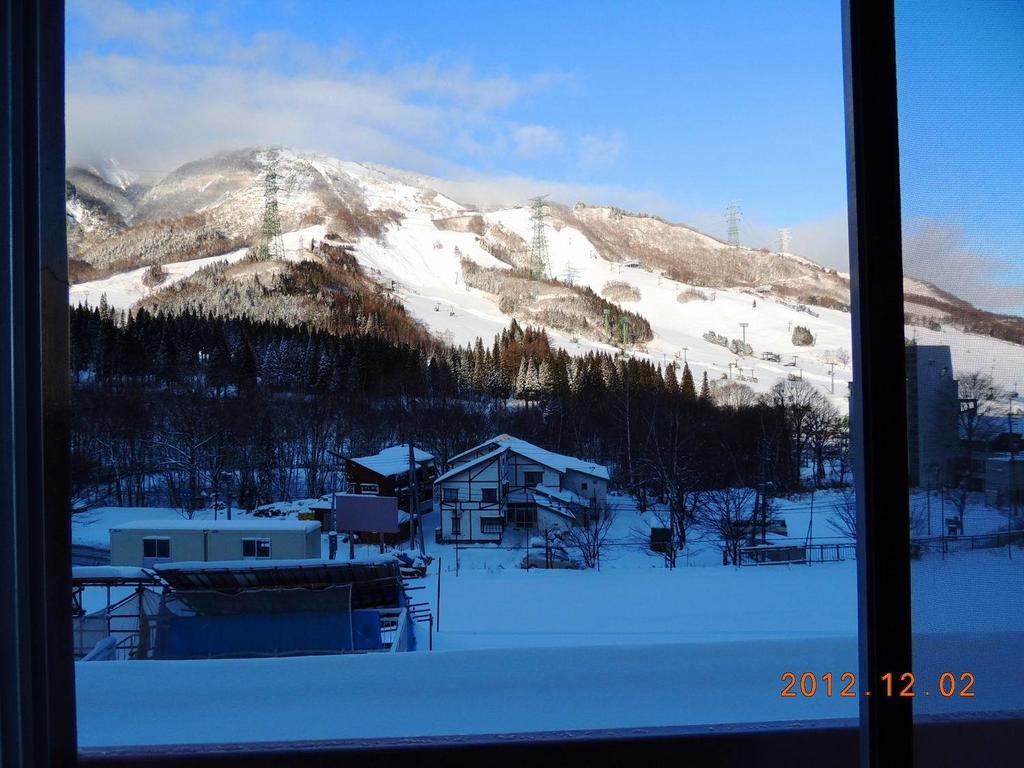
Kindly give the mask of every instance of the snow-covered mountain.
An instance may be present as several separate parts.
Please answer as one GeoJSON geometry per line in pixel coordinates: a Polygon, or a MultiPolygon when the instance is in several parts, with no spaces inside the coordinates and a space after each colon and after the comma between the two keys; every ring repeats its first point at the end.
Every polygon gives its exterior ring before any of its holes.
{"type": "MultiPolygon", "coordinates": [[[[513,319],[546,327],[553,340],[573,353],[622,346],[657,362],[686,359],[698,373],[743,380],[759,390],[788,375],[804,376],[841,398],[850,375],[849,276],[795,255],[732,246],[688,227],[606,206],[548,204],[544,226],[549,256],[540,280],[530,252],[534,224],[527,206],[482,211],[458,202],[430,187],[427,178],[404,172],[283,149],[255,148],[229,152],[185,164],[146,190],[133,187],[129,173],[72,168],[68,175],[69,238],[79,281],[72,289],[72,302],[97,302],[102,293],[113,306],[162,303],[175,284],[221,258],[237,265],[217,276],[240,287],[255,280],[262,289],[282,271],[271,264],[242,266],[249,248],[258,241],[265,208],[268,169],[274,167],[286,262],[324,258],[309,250],[310,240],[346,249],[366,275],[403,304],[406,311],[434,335],[458,344],[490,339],[513,319]],[[793,330],[799,325],[809,329],[813,346],[794,345],[793,330]],[[166,275],[158,284],[143,279],[151,264],[162,264],[166,275]]],[[[947,320],[970,306],[922,281],[906,280],[907,315],[927,339],[958,332],[947,320]]],[[[980,358],[999,358],[1003,342],[978,340],[980,358]]],[[[218,302],[228,294],[220,285],[218,302]]]]}

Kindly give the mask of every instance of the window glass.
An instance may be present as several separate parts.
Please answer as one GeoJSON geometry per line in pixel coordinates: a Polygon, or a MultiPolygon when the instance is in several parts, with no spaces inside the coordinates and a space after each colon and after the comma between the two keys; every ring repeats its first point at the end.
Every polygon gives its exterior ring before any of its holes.
{"type": "Polygon", "coordinates": [[[118,1],[67,6],[67,178],[76,586],[85,590],[77,637],[88,638],[133,594],[130,650],[117,660],[77,662],[80,742],[86,746],[367,738],[855,718],[857,699],[841,696],[841,674],[857,668],[856,553],[847,420],[851,348],[840,12],[837,3],[643,3],[429,3],[231,3],[118,1]],[[155,689],[168,716],[138,718],[155,689]],[[138,564],[139,541],[157,532],[171,541],[143,545],[155,563],[138,564]],[[102,569],[118,566],[109,599],[102,569]],[[301,701],[265,693],[301,688],[301,701]]]}
{"type": "Polygon", "coordinates": [[[268,539],[242,539],[242,550],[243,558],[260,559],[269,559],[271,556],[271,541],[268,539]]]}
{"type": "Polygon", "coordinates": [[[1021,386],[1024,382],[1024,190],[1019,182],[1024,165],[1024,93],[1020,74],[1024,61],[1024,9],[1019,4],[985,1],[972,3],[900,1],[896,3],[906,328],[914,644],[914,669],[897,687],[913,697],[916,716],[1019,709],[1024,703],[1018,650],[1024,640],[1024,458],[1021,386]]]}
{"type": "Polygon", "coordinates": [[[170,540],[165,538],[147,538],[143,540],[143,555],[147,558],[170,558],[170,540]]]}

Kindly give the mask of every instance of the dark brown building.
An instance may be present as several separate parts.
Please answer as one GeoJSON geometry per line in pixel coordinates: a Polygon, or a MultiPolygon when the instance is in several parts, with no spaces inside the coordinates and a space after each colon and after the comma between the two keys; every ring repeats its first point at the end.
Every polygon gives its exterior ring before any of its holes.
{"type": "MultiPolygon", "coordinates": [[[[344,458],[349,493],[368,494],[397,497],[399,510],[409,513],[409,448],[407,443],[387,448],[374,455],[344,458]]],[[[434,456],[415,447],[414,456],[416,466],[418,507],[423,512],[431,511],[433,486],[436,475],[434,456]]]]}

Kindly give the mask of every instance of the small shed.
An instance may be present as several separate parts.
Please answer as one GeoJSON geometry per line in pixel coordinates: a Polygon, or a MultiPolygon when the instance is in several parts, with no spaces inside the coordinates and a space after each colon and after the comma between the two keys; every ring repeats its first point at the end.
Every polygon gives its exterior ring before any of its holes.
{"type": "Polygon", "coordinates": [[[123,523],[110,530],[111,564],[117,566],[136,566],[149,567],[159,563],[177,561],[229,561],[317,559],[321,557],[321,527],[318,521],[260,519],[235,519],[222,521],[198,520],[146,520],[123,523]]]}

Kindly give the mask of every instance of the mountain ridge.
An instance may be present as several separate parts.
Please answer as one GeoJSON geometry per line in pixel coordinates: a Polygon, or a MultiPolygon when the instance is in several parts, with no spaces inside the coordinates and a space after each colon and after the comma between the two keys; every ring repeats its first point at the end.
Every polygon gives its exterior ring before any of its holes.
{"type": "MultiPolygon", "coordinates": [[[[345,288],[388,292],[414,320],[440,340],[469,343],[478,336],[487,341],[512,319],[545,325],[565,347],[626,348],[653,358],[677,357],[688,348],[704,350],[716,375],[731,376],[751,359],[742,355],[726,368],[728,350],[709,348],[704,338],[732,338],[745,346],[748,325],[756,352],[810,355],[814,365],[827,365],[849,345],[849,275],[794,254],[732,246],[686,225],[608,205],[549,203],[544,226],[549,253],[543,282],[529,279],[533,227],[528,206],[481,208],[456,201],[431,186],[428,176],[281,148],[253,147],[225,152],[186,163],[143,190],[113,184],[97,170],[71,168],[68,172],[68,237],[75,297],[95,300],[98,287],[110,284],[123,302],[169,305],[158,295],[215,258],[252,262],[263,219],[267,168],[276,168],[278,211],[288,243],[285,262],[322,260],[314,244],[346,249],[366,278],[345,288]],[[787,337],[793,325],[820,326],[817,349],[800,351],[787,337]],[[142,287],[137,272],[156,265],[167,268],[173,280],[142,287]]],[[[956,322],[966,331],[1024,342],[1024,321],[984,312],[922,280],[905,279],[907,324],[937,332],[956,322]]],[[[258,282],[260,291],[273,290],[292,267],[259,265],[223,270],[217,280],[258,282]]],[[[217,306],[229,295],[264,295],[219,285],[217,306]]],[[[204,293],[197,290],[189,300],[202,304],[204,293]]],[[[306,301],[288,303],[288,307],[314,306],[306,301]]]]}

